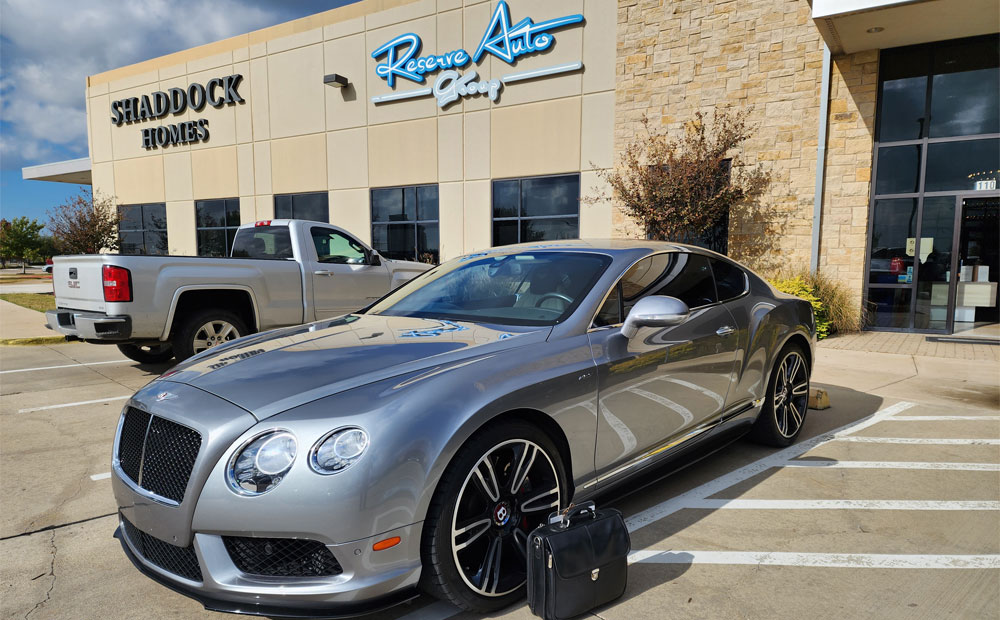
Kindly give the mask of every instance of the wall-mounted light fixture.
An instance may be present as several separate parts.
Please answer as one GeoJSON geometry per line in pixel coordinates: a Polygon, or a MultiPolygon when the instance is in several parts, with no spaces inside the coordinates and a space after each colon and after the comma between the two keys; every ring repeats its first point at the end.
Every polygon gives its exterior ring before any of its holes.
{"type": "Polygon", "coordinates": [[[324,84],[339,88],[342,88],[348,86],[349,82],[347,78],[341,75],[333,73],[335,74],[329,74],[324,76],[324,84]]]}
{"type": "Polygon", "coordinates": [[[866,30],[866,32],[870,34],[874,34],[879,33],[884,31],[884,27],[873,27],[866,30]]]}

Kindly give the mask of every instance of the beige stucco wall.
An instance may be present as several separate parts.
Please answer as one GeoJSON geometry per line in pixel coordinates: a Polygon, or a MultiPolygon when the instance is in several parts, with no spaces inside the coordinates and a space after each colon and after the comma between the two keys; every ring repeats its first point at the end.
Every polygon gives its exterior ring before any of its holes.
{"type": "MultiPolygon", "coordinates": [[[[753,0],[666,2],[647,0],[618,0],[618,42],[614,153],[641,134],[640,120],[645,117],[677,138],[698,110],[710,114],[715,107],[753,108],[751,120],[758,128],[744,150],[750,163],[762,162],[772,174],[772,183],[765,199],[779,225],[767,262],[775,267],[805,269],[809,267],[814,202],[823,43],[811,19],[808,0],[753,0]]],[[[823,212],[821,269],[851,285],[860,298],[868,208],[876,77],[876,51],[834,59],[827,178],[823,212]]],[[[615,235],[641,236],[638,226],[616,208],[612,214],[615,235]]],[[[732,220],[730,236],[762,236],[762,226],[732,220]]]]}
{"type": "MultiPolygon", "coordinates": [[[[488,247],[491,243],[490,178],[581,172],[581,193],[587,197],[599,184],[594,168],[605,168],[613,162],[615,91],[616,6],[611,0],[509,0],[512,22],[529,16],[536,21],[582,12],[587,23],[556,30],[554,47],[541,54],[519,58],[517,71],[583,60],[583,71],[506,85],[495,103],[482,96],[439,108],[432,97],[375,105],[370,97],[391,92],[382,78],[377,77],[371,51],[397,34],[415,31],[423,40],[422,54],[442,53],[459,48],[475,51],[497,2],[486,0],[367,0],[343,8],[88,78],[88,129],[95,191],[115,196],[119,203],[168,202],[168,233],[171,252],[195,254],[194,200],[239,196],[243,221],[273,217],[273,194],[326,190],[330,196],[330,221],[370,241],[369,188],[422,183],[439,183],[441,259],[488,247]],[[244,75],[238,90],[245,103],[115,127],[111,121],[110,102],[234,74],[244,75]],[[206,142],[145,150],[141,144],[141,129],[203,118],[209,121],[210,138],[206,142]],[[336,72],[349,78],[351,86],[340,90],[323,84],[323,75],[336,72]]],[[[611,208],[608,204],[581,204],[580,230],[583,236],[610,236],[611,208]]],[[[487,80],[515,70],[489,55],[480,65],[465,66],[487,80]]],[[[399,79],[397,91],[417,87],[414,83],[399,79]]]]}

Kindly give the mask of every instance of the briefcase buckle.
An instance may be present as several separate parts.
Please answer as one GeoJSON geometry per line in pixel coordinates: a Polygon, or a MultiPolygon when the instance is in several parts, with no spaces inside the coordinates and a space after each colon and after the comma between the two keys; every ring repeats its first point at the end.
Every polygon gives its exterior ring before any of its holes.
{"type": "Polygon", "coordinates": [[[598,568],[597,568],[591,571],[591,580],[593,581],[597,581],[599,576],[600,569],[598,568]]]}

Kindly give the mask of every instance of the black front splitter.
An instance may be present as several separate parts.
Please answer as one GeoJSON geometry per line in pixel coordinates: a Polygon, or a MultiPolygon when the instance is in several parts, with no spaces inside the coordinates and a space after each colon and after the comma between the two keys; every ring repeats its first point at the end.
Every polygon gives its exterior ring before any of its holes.
{"type": "Polygon", "coordinates": [[[118,539],[127,557],[140,572],[161,585],[201,603],[206,610],[244,615],[265,616],[275,618],[310,618],[320,620],[331,620],[355,617],[382,611],[414,599],[420,595],[416,586],[389,595],[357,604],[339,604],[334,608],[311,607],[290,607],[278,605],[254,604],[229,601],[212,597],[169,580],[144,565],[135,555],[121,534],[120,526],[114,533],[114,537],[118,539]]]}

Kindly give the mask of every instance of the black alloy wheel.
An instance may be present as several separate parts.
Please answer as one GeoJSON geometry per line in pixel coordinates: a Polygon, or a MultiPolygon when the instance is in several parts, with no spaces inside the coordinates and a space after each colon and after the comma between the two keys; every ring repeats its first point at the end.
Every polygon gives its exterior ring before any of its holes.
{"type": "Polygon", "coordinates": [[[754,426],[752,436],[760,442],[778,447],[784,447],[793,443],[802,429],[808,409],[810,378],[810,368],[804,353],[798,345],[790,344],[780,353],[769,382],[765,404],[754,426]]]}

